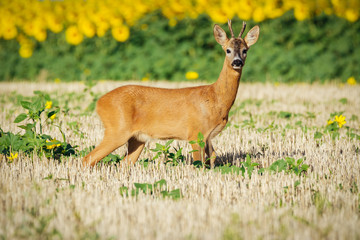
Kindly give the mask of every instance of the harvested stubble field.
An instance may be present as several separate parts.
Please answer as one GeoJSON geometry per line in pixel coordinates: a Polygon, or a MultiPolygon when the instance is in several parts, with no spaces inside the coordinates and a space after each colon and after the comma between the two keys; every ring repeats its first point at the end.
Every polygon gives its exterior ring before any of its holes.
{"type": "MultiPolygon", "coordinates": [[[[359,138],[360,86],[340,86],[335,84],[317,85],[298,84],[290,85],[252,84],[240,84],[238,95],[233,108],[228,127],[212,141],[218,156],[216,170],[193,166],[190,160],[190,147],[187,142],[175,141],[170,146],[183,148],[184,161],[177,166],[162,163],[163,156],[146,165],[140,160],[134,167],[126,168],[111,164],[102,164],[93,169],[82,169],[80,156],[63,157],[61,161],[20,153],[12,162],[1,154],[0,165],[0,239],[360,239],[360,208],[359,195],[360,179],[359,138]],[[165,178],[167,191],[180,189],[181,198],[162,197],[160,190],[145,194],[141,192],[135,196],[127,196],[121,189],[128,186],[129,192],[135,188],[134,183],[153,183],[165,178]],[[310,167],[300,175],[291,170],[277,172],[268,170],[275,161],[286,158],[301,159],[310,167]],[[245,174],[224,171],[227,162],[240,167],[246,160],[246,155],[250,155],[252,163],[258,163],[249,178],[247,167],[245,174]],[[328,121],[341,114],[346,117],[346,124],[332,132],[326,130],[328,121]]],[[[93,98],[88,91],[83,93],[84,85],[80,83],[0,83],[1,107],[0,124],[4,132],[22,132],[13,121],[16,116],[24,111],[18,101],[19,96],[32,96],[34,90],[46,91],[63,109],[66,105],[70,110],[65,114],[58,113],[54,122],[62,127],[68,141],[73,145],[78,145],[78,151],[101,142],[103,131],[100,121],[95,112],[83,113],[93,98]],[[77,122],[80,127],[76,129],[69,127],[68,122],[77,122]]],[[[125,83],[113,82],[101,82],[92,88],[93,95],[102,94],[125,83]]],[[[176,88],[193,85],[189,83],[150,82],[146,85],[176,88]]],[[[155,142],[149,142],[139,159],[151,159],[157,154],[149,150],[155,148],[155,142]]],[[[52,125],[44,125],[43,131],[58,139],[62,138],[60,131],[52,125]]],[[[123,155],[126,151],[124,147],[116,150],[116,154],[123,155]]]]}

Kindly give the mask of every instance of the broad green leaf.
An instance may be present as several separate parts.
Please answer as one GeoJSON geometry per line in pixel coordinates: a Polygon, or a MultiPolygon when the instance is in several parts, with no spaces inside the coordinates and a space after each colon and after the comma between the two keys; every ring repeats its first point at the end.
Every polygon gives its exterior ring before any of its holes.
{"type": "Polygon", "coordinates": [[[271,164],[269,168],[270,171],[279,172],[286,170],[287,164],[287,162],[285,160],[281,159],[279,160],[278,160],[271,164]]]}
{"type": "Polygon", "coordinates": [[[167,183],[165,179],[162,179],[154,183],[154,188],[160,188],[161,189],[164,185],[166,188],[167,183]]]}
{"type": "Polygon", "coordinates": [[[285,158],[287,163],[291,166],[295,166],[295,159],[290,157],[287,157],[285,158]]]}
{"type": "Polygon", "coordinates": [[[32,106],[32,110],[33,109],[36,111],[40,111],[40,112],[39,115],[43,109],[44,110],[43,102],[42,99],[38,98],[33,102],[32,106]]]}
{"type": "Polygon", "coordinates": [[[161,193],[163,197],[169,197],[175,200],[176,199],[177,199],[181,198],[181,194],[180,189],[174,189],[176,190],[172,190],[171,192],[166,191],[162,191],[161,193]]]}
{"type": "Polygon", "coordinates": [[[198,134],[198,141],[203,141],[204,137],[202,133],[200,131],[198,134]]]}
{"type": "Polygon", "coordinates": [[[297,160],[296,163],[297,166],[301,165],[304,159],[302,158],[301,158],[297,160]]]}
{"type": "Polygon", "coordinates": [[[281,118],[285,118],[288,119],[292,117],[292,113],[283,111],[281,111],[278,116],[281,118]]]}
{"type": "Polygon", "coordinates": [[[27,131],[31,131],[32,135],[35,133],[31,130],[35,127],[36,124],[34,122],[33,124],[29,124],[23,125],[18,126],[18,127],[23,129],[27,131]]]}
{"type": "Polygon", "coordinates": [[[21,114],[20,114],[15,118],[14,123],[19,123],[26,119],[27,118],[27,114],[23,113],[21,114]]]}
{"type": "Polygon", "coordinates": [[[26,109],[31,110],[32,103],[31,103],[27,101],[21,101],[21,106],[26,109]]]}
{"type": "Polygon", "coordinates": [[[152,186],[151,184],[143,183],[134,183],[134,186],[138,189],[142,190],[144,194],[145,193],[152,193],[152,186]]]}
{"type": "Polygon", "coordinates": [[[165,146],[169,146],[174,140],[173,139],[168,141],[167,141],[165,145],[165,146]]]}
{"type": "Polygon", "coordinates": [[[348,100],[347,98],[342,98],[338,101],[343,104],[347,104],[348,100]]]}

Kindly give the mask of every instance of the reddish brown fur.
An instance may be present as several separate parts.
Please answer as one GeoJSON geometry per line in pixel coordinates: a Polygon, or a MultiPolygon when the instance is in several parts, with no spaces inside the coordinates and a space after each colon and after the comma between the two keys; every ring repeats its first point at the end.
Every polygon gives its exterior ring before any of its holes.
{"type": "MultiPolygon", "coordinates": [[[[105,128],[104,138],[100,145],[98,146],[84,158],[83,164],[93,166],[104,157],[120,146],[128,142],[127,162],[136,163],[148,137],[155,139],[177,139],[189,141],[196,140],[199,132],[203,134],[206,141],[205,151],[196,144],[192,144],[193,149],[198,151],[193,152],[193,160],[204,160],[205,153],[210,159],[211,166],[213,167],[216,155],[212,146],[211,141],[225,126],[228,120],[228,113],[235,100],[240,80],[242,69],[233,69],[231,63],[236,55],[227,53],[221,73],[217,81],[210,85],[178,89],[166,89],[131,85],[120,87],[106,94],[97,101],[97,111],[105,128]]],[[[237,39],[227,39],[226,33],[216,24],[214,30],[215,39],[220,43],[225,51],[229,48],[233,49],[237,39]]],[[[256,25],[235,49],[241,54],[242,49],[247,49],[257,41],[259,29],[256,25]]]]}

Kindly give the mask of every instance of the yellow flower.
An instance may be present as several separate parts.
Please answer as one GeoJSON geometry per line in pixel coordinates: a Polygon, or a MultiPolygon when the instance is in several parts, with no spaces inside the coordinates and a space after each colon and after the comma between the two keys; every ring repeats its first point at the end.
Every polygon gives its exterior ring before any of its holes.
{"type": "Polygon", "coordinates": [[[47,36],[47,33],[45,29],[36,29],[35,33],[34,31],[34,36],[37,41],[41,42],[45,40],[46,40],[47,36]]]}
{"type": "Polygon", "coordinates": [[[52,106],[52,101],[47,101],[45,105],[45,109],[50,109],[52,106]]]}
{"type": "Polygon", "coordinates": [[[32,56],[33,52],[33,50],[31,46],[29,45],[21,45],[19,51],[19,55],[23,58],[28,58],[32,56]]]}
{"type": "Polygon", "coordinates": [[[9,155],[8,160],[12,161],[18,157],[18,153],[12,154],[14,153],[10,153],[10,157],[9,155]]]}
{"type": "Polygon", "coordinates": [[[3,37],[5,40],[9,40],[14,38],[16,37],[18,33],[17,29],[15,25],[10,23],[11,24],[8,24],[4,26],[3,27],[3,37]]]}
{"type": "Polygon", "coordinates": [[[61,79],[59,78],[55,78],[54,82],[58,84],[59,83],[61,82],[61,79]]]}
{"type": "Polygon", "coordinates": [[[54,147],[59,147],[61,144],[55,139],[54,139],[50,141],[48,140],[46,140],[46,143],[54,143],[50,145],[51,144],[47,144],[46,146],[46,149],[50,150],[56,148],[54,147]]]}
{"type": "Polygon", "coordinates": [[[354,77],[352,76],[353,77],[349,77],[347,80],[347,84],[350,85],[356,85],[356,81],[354,77]]]}
{"type": "Polygon", "coordinates": [[[56,114],[57,113],[53,114],[50,118],[52,121],[56,118],[56,114]]]}
{"type": "Polygon", "coordinates": [[[50,30],[55,33],[58,33],[62,31],[63,29],[63,25],[61,21],[54,15],[49,13],[46,17],[47,25],[50,30]]]}
{"type": "Polygon", "coordinates": [[[77,26],[73,25],[73,26],[68,27],[65,34],[66,34],[66,38],[67,42],[73,45],[77,45],[81,43],[83,40],[83,36],[81,32],[79,30],[77,26]]]}
{"type": "Polygon", "coordinates": [[[79,22],[79,28],[84,35],[89,38],[92,38],[95,34],[95,28],[93,24],[88,20],[85,18],[81,18],[79,22]]]}
{"type": "Polygon", "coordinates": [[[339,126],[340,129],[345,123],[346,125],[345,116],[341,115],[339,116],[335,116],[335,122],[337,122],[339,126]]]}
{"type": "Polygon", "coordinates": [[[115,39],[120,42],[124,42],[129,38],[130,32],[130,31],[128,27],[123,25],[123,26],[112,28],[112,34],[114,38],[115,39]]]}
{"type": "Polygon", "coordinates": [[[360,10],[356,9],[347,9],[345,13],[345,17],[348,21],[353,22],[357,21],[359,17],[358,11],[360,10]]]}
{"type": "Polygon", "coordinates": [[[303,3],[299,3],[295,5],[294,10],[294,14],[295,18],[299,21],[302,21],[310,17],[310,11],[309,6],[303,3]]]}
{"type": "Polygon", "coordinates": [[[327,123],[327,125],[330,125],[335,122],[332,120],[328,120],[327,123]]]}
{"type": "Polygon", "coordinates": [[[188,71],[190,72],[187,72],[185,76],[186,78],[186,79],[190,80],[194,80],[198,79],[199,75],[198,73],[193,71],[188,71]]]}
{"type": "Polygon", "coordinates": [[[168,23],[170,27],[172,27],[176,26],[177,22],[178,21],[174,18],[171,18],[168,23]]]}
{"type": "Polygon", "coordinates": [[[262,7],[259,7],[255,9],[253,13],[253,17],[254,21],[259,22],[263,21],[265,19],[265,15],[264,11],[262,7]]]}

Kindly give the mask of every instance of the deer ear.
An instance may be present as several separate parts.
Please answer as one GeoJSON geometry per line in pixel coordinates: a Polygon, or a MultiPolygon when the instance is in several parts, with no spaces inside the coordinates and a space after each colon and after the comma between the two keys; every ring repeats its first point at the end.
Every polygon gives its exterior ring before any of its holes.
{"type": "Polygon", "coordinates": [[[226,33],[219,25],[215,24],[214,27],[214,35],[215,39],[220,45],[224,46],[228,40],[226,33]]]}
{"type": "Polygon", "coordinates": [[[257,42],[259,35],[259,30],[260,32],[259,26],[256,25],[256,26],[251,29],[247,34],[244,39],[246,43],[248,46],[249,47],[257,42]]]}

